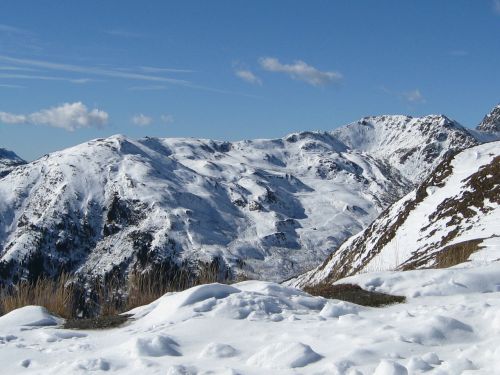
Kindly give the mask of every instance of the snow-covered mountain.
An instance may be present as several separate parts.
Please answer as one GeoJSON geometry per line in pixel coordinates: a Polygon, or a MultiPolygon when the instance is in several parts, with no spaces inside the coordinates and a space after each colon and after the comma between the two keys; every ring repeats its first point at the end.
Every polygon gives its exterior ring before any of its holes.
{"type": "Polygon", "coordinates": [[[477,144],[478,140],[472,133],[444,116],[409,117],[405,116],[380,116],[367,118],[332,132],[305,132],[292,134],[281,139],[244,141],[231,143],[207,140],[144,138],[136,141],[120,136],[94,140],[69,149],[54,153],[15,169],[0,181],[0,278],[8,279],[14,274],[34,277],[42,272],[53,273],[65,270],[87,276],[117,271],[123,273],[135,266],[146,267],[153,263],[184,264],[196,266],[197,262],[216,260],[223,266],[229,267],[233,273],[272,280],[280,280],[316,266],[347,238],[363,229],[389,205],[411,190],[429,171],[451,152],[477,144]]]}
{"type": "Polygon", "coordinates": [[[0,148],[0,178],[1,178],[8,174],[14,167],[27,163],[13,152],[2,148],[0,148]]]}
{"type": "Polygon", "coordinates": [[[387,161],[402,173],[405,178],[415,183],[421,182],[428,174],[442,159],[447,152],[472,146],[478,143],[478,137],[471,137],[470,132],[457,123],[443,115],[432,115],[419,118],[408,116],[379,116],[367,117],[334,131],[332,135],[352,149],[366,152],[373,156],[387,161]]]}
{"type": "MultiPolygon", "coordinates": [[[[421,268],[449,267],[479,256],[476,251],[482,248],[500,248],[500,142],[496,141],[472,147],[444,160],[419,187],[394,204],[364,230],[348,240],[320,266],[288,283],[292,285],[302,286],[334,281],[340,278],[364,272],[397,269],[403,270],[421,268]]],[[[486,259],[491,252],[482,250],[480,257],[486,259]]]]}
{"type": "Polygon", "coordinates": [[[490,113],[485,116],[481,123],[477,126],[477,130],[485,132],[493,132],[500,133],[500,104],[499,104],[493,108],[490,113]]]}

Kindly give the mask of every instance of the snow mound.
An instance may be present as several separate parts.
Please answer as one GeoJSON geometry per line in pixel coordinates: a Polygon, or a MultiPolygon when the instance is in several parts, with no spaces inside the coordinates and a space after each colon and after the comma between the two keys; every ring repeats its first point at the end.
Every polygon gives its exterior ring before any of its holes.
{"type": "Polygon", "coordinates": [[[17,326],[22,327],[36,327],[55,326],[60,324],[64,321],[49,313],[44,307],[36,306],[26,306],[12,311],[0,317],[0,330],[2,330],[17,326]]]}
{"type": "Polygon", "coordinates": [[[247,362],[249,365],[267,368],[293,368],[304,367],[321,359],[323,357],[317,353],[308,345],[298,342],[294,342],[290,343],[277,343],[265,347],[249,358],[247,362]]]}
{"type": "Polygon", "coordinates": [[[178,350],[179,345],[174,340],[167,336],[163,335],[158,335],[151,337],[142,337],[134,339],[126,345],[131,347],[131,352],[139,357],[144,356],[154,357],[169,356],[181,356],[181,354],[178,350]]]}
{"type": "Polygon", "coordinates": [[[319,311],[324,307],[326,300],[320,297],[313,297],[304,292],[274,283],[268,282],[247,281],[230,286],[222,284],[210,284],[194,287],[182,292],[165,295],[150,305],[135,309],[129,312],[133,314],[136,321],[134,325],[148,325],[180,322],[196,317],[203,316],[220,317],[239,320],[243,319],[280,321],[299,311],[319,311]]]}
{"type": "Polygon", "coordinates": [[[363,308],[358,305],[351,303],[343,301],[328,301],[327,303],[320,312],[320,316],[324,318],[337,318],[341,316],[349,314],[353,314],[357,315],[363,308]]]}
{"type": "Polygon", "coordinates": [[[380,361],[380,363],[377,367],[373,375],[408,375],[408,373],[407,368],[400,364],[399,363],[384,359],[380,361]]]}
{"type": "Polygon", "coordinates": [[[444,316],[437,315],[426,319],[423,319],[417,324],[402,330],[402,341],[415,343],[428,346],[432,346],[439,345],[446,341],[452,340],[459,341],[463,341],[470,340],[473,331],[472,327],[456,319],[444,316]]]}
{"type": "Polygon", "coordinates": [[[203,350],[200,354],[200,358],[227,358],[236,356],[238,352],[235,348],[230,345],[217,343],[209,343],[203,350]]]}
{"type": "Polygon", "coordinates": [[[41,308],[31,307],[19,310],[0,318],[0,359],[3,375],[26,373],[48,374],[116,372],[124,375],[143,374],[179,374],[206,375],[210,374],[245,375],[269,374],[284,375],[293,374],[314,375],[423,374],[456,375],[469,373],[496,374],[500,365],[500,291],[483,292],[493,285],[485,280],[500,274],[500,261],[487,265],[472,262],[466,267],[436,270],[422,270],[358,275],[359,281],[365,280],[375,289],[395,289],[416,294],[421,289],[429,291],[426,281],[432,284],[441,294],[408,298],[406,303],[377,308],[363,307],[340,301],[311,296],[299,290],[268,282],[249,281],[230,285],[212,284],[166,295],[149,305],[137,308],[129,324],[108,330],[73,331],[54,326],[40,325],[42,318],[56,319],[41,308]],[[465,286],[450,285],[450,271],[455,273],[452,278],[464,282],[458,275],[462,272],[468,280],[465,286]]]}

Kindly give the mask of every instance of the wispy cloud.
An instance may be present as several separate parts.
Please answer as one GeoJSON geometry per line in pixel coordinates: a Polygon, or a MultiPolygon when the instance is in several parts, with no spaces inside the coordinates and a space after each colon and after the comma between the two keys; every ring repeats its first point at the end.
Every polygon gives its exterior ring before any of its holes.
{"type": "Polygon", "coordinates": [[[164,85],[145,85],[143,86],[133,86],[128,88],[128,90],[135,91],[155,91],[166,90],[168,87],[164,85]]]}
{"type": "Polygon", "coordinates": [[[500,14],[500,0],[493,0],[493,10],[498,14],[500,14]]]}
{"type": "Polygon", "coordinates": [[[0,71],[38,71],[35,69],[25,67],[13,66],[0,66],[0,71]]]}
{"type": "Polygon", "coordinates": [[[458,50],[452,50],[448,53],[452,56],[459,57],[463,57],[468,55],[469,54],[468,51],[460,49],[456,49],[458,50]]]}
{"type": "Polygon", "coordinates": [[[418,88],[410,91],[404,92],[401,94],[404,99],[410,103],[424,103],[425,99],[418,88]]]}
{"type": "Polygon", "coordinates": [[[11,34],[25,35],[25,36],[30,35],[34,34],[33,33],[25,29],[20,28],[9,25],[4,24],[0,24],[0,33],[11,34]]]}
{"type": "Polygon", "coordinates": [[[256,85],[262,85],[262,80],[252,72],[250,70],[244,69],[237,69],[239,70],[235,70],[235,75],[241,79],[249,83],[256,85]]]}
{"type": "Polygon", "coordinates": [[[90,82],[95,80],[88,78],[72,78],[52,76],[38,75],[16,74],[4,74],[0,73],[0,78],[7,79],[33,80],[52,81],[60,81],[73,83],[78,84],[82,84],[90,82]]]}
{"type": "Polygon", "coordinates": [[[342,79],[342,75],[338,72],[334,71],[322,71],[300,60],[295,61],[291,64],[282,64],[278,59],[271,57],[264,57],[259,60],[261,67],[267,71],[287,74],[289,76],[293,79],[300,80],[314,86],[320,86],[335,83],[342,79]]]}
{"type": "Polygon", "coordinates": [[[165,124],[170,124],[174,122],[175,120],[174,116],[170,114],[164,114],[160,116],[160,118],[161,122],[165,124]]]}
{"type": "Polygon", "coordinates": [[[105,33],[112,36],[126,38],[143,38],[147,36],[146,34],[138,32],[135,32],[123,29],[112,29],[110,30],[106,30],[105,33]]]}
{"type": "Polygon", "coordinates": [[[162,82],[186,86],[191,86],[189,81],[170,78],[161,76],[130,72],[123,71],[116,69],[91,66],[85,66],[70,64],[57,63],[41,60],[26,59],[16,58],[4,55],[0,55],[0,60],[10,64],[16,64],[20,65],[51,70],[78,73],[91,75],[125,79],[158,82],[162,82]]]}
{"type": "Polygon", "coordinates": [[[17,125],[24,124],[45,125],[70,131],[73,131],[79,128],[102,127],[108,123],[109,115],[104,111],[97,109],[90,110],[81,102],[75,102],[73,103],[65,103],[61,105],[42,110],[29,114],[17,114],[6,112],[0,112],[0,122],[7,124],[17,125]]]}
{"type": "Polygon", "coordinates": [[[135,115],[131,118],[131,122],[136,125],[141,126],[147,126],[153,123],[153,118],[144,114],[140,113],[135,115]]]}
{"type": "Polygon", "coordinates": [[[7,88],[14,89],[25,88],[25,87],[20,85],[4,84],[0,84],[0,88],[7,88]]]}
{"type": "Polygon", "coordinates": [[[184,69],[171,68],[163,67],[158,67],[143,66],[139,67],[139,69],[144,72],[149,73],[192,73],[196,72],[194,70],[184,69]]]}
{"type": "MultiPolygon", "coordinates": [[[[84,74],[91,76],[106,77],[127,80],[134,80],[154,83],[158,85],[165,84],[175,85],[197,90],[223,94],[230,95],[238,95],[250,97],[255,96],[243,93],[208,87],[194,83],[188,80],[176,79],[157,74],[147,74],[128,69],[115,68],[95,66],[85,66],[81,65],[60,63],[43,60],[18,58],[5,55],[0,55],[0,62],[6,63],[12,65],[24,67],[35,68],[42,70],[52,70],[60,73],[64,72],[84,74]]],[[[75,83],[81,83],[83,79],[89,81],[89,78],[70,78],[75,83]]]]}
{"type": "Polygon", "coordinates": [[[400,92],[402,91],[396,91],[388,88],[384,86],[380,86],[380,90],[385,93],[403,100],[411,104],[424,103],[426,102],[426,99],[418,88],[412,90],[406,91],[400,92]]]}

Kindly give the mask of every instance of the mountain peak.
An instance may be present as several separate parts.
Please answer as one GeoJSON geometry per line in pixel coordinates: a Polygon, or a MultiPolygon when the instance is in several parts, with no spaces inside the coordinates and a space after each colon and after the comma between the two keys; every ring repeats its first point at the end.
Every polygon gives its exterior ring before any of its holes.
{"type": "Polygon", "coordinates": [[[8,174],[15,167],[26,163],[25,161],[12,151],[0,147],[0,178],[8,174]]]}
{"type": "Polygon", "coordinates": [[[478,130],[485,132],[500,132],[500,104],[498,104],[485,116],[481,122],[477,127],[477,131],[478,130]]]}

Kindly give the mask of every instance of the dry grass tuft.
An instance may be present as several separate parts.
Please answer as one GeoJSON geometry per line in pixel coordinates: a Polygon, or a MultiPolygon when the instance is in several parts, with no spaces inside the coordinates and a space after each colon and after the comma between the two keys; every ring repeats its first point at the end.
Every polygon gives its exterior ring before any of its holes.
{"type": "Polygon", "coordinates": [[[331,299],[337,299],[365,306],[378,307],[396,303],[404,303],[407,299],[403,296],[396,296],[377,292],[367,291],[354,284],[338,284],[334,285],[325,283],[323,284],[319,284],[312,286],[305,287],[303,291],[315,296],[320,296],[331,299]]]}
{"type": "Polygon", "coordinates": [[[63,273],[58,279],[41,278],[34,282],[23,281],[13,286],[3,287],[0,291],[0,313],[5,314],[18,308],[30,305],[37,305],[45,307],[50,311],[64,318],[71,318],[74,314],[74,289],[68,274],[63,273]]]}
{"type": "Polygon", "coordinates": [[[208,263],[198,263],[197,274],[186,267],[176,267],[169,265],[155,267],[147,271],[132,271],[125,280],[119,276],[95,280],[84,288],[71,280],[69,274],[63,274],[56,279],[40,278],[35,281],[23,281],[11,286],[0,288],[0,315],[5,314],[15,309],[30,305],[38,305],[43,306],[53,313],[67,319],[74,319],[88,318],[88,325],[96,324],[96,328],[120,321],[119,314],[136,307],[148,304],[169,292],[181,291],[197,285],[216,282],[228,282],[230,279],[229,270],[221,268],[219,261],[208,263]],[[97,316],[106,319],[96,320],[97,316]]]}

